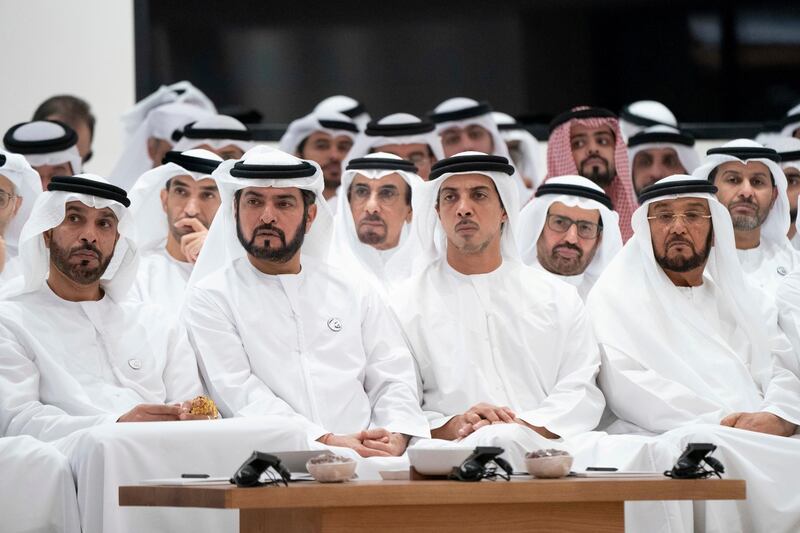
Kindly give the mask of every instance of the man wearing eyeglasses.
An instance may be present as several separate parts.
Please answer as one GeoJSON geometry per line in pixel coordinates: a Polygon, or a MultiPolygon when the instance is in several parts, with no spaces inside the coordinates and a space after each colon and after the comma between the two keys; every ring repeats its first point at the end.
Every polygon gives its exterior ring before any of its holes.
{"type": "MultiPolygon", "coordinates": [[[[747,480],[748,496],[745,502],[707,502],[704,508],[694,508],[695,529],[714,531],[794,531],[800,520],[800,509],[796,504],[796,494],[775,488],[793,483],[799,472],[796,459],[800,451],[800,440],[796,435],[800,418],[800,381],[788,366],[794,353],[761,292],[746,282],[738,261],[732,221],[715,185],[694,176],[676,175],[661,180],[641,192],[641,205],[632,216],[634,234],[598,281],[587,299],[587,307],[603,358],[598,381],[611,411],[618,419],[606,428],[609,434],[651,435],[659,443],[672,446],[673,462],[689,442],[711,442],[717,445],[716,458],[724,464],[727,474],[747,480]]],[[[669,460],[655,465],[657,469],[670,468],[669,460]]]]}
{"type": "Polygon", "coordinates": [[[0,290],[4,291],[9,288],[6,282],[22,274],[22,268],[18,257],[18,242],[22,228],[29,216],[36,199],[41,192],[41,184],[39,176],[22,155],[4,152],[0,151],[0,272],[0,278],[3,282],[3,286],[0,290]]]}
{"type": "Polygon", "coordinates": [[[382,294],[411,275],[419,261],[419,240],[411,233],[412,209],[411,205],[413,190],[423,183],[414,164],[393,154],[377,152],[360,158],[350,160],[342,179],[342,193],[338,197],[335,233],[337,258],[346,268],[351,266],[362,270],[382,294]]]}
{"type": "Polygon", "coordinates": [[[543,269],[576,287],[581,297],[585,299],[589,291],[606,266],[622,246],[617,214],[612,210],[612,203],[601,187],[586,178],[578,176],[563,176],[553,178],[538,188],[534,200],[526,205],[520,213],[521,228],[516,234],[518,247],[523,260],[526,264],[543,269]]]}
{"type": "Polygon", "coordinates": [[[717,198],[728,210],[733,223],[737,252],[742,267],[749,280],[764,290],[773,301],[778,291],[778,287],[786,275],[800,268],[800,254],[792,246],[787,236],[790,225],[790,206],[787,194],[787,179],[779,164],[780,158],[777,152],[756,142],[740,138],[721,147],[709,150],[705,164],[696,170],[695,176],[706,179],[718,187],[717,198]]]}

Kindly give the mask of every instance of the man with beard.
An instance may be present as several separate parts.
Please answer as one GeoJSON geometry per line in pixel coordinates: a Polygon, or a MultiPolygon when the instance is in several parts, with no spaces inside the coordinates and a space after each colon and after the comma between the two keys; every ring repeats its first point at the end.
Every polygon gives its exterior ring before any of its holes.
{"type": "Polygon", "coordinates": [[[619,215],[619,225],[623,240],[627,240],[631,234],[630,217],[636,205],[630,175],[626,146],[623,140],[616,115],[605,109],[580,106],[558,116],[550,123],[550,135],[547,147],[547,160],[548,172],[544,182],[555,176],[580,175],[600,186],[611,199],[613,208],[619,215]]]}
{"type": "Polygon", "coordinates": [[[795,249],[800,249],[800,234],[798,234],[796,225],[797,221],[798,199],[800,195],[800,139],[789,137],[781,137],[767,144],[767,147],[776,150],[781,159],[780,166],[786,176],[787,184],[787,196],[790,212],[790,223],[789,231],[787,235],[795,249]]]}
{"type": "Polygon", "coordinates": [[[689,135],[669,126],[658,125],[646,128],[628,139],[628,157],[631,164],[632,180],[635,193],[638,196],[644,188],[668,176],[679,174],[691,174],[700,164],[698,154],[694,149],[695,139],[689,135]]]}
{"type": "Polygon", "coordinates": [[[540,268],[575,286],[584,300],[594,283],[622,245],[617,214],[611,210],[611,201],[601,188],[589,180],[579,176],[554,177],[538,188],[535,194],[536,199],[525,206],[520,213],[521,229],[517,234],[517,243],[523,261],[528,265],[540,268]]]}
{"type": "Polygon", "coordinates": [[[734,227],[737,252],[744,271],[750,281],[764,290],[773,301],[780,283],[784,276],[800,268],[800,255],[791,245],[787,237],[790,225],[789,204],[787,193],[787,180],[778,163],[780,159],[776,151],[765,147],[751,140],[739,139],[708,151],[706,162],[695,171],[694,176],[706,179],[718,188],[717,199],[728,208],[734,227]]]}
{"type": "Polygon", "coordinates": [[[378,152],[350,161],[341,184],[347,194],[340,195],[336,218],[335,236],[337,247],[336,251],[344,265],[353,265],[365,271],[381,293],[410,276],[419,258],[420,247],[417,236],[411,231],[412,213],[411,205],[413,192],[422,182],[414,164],[393,154],[378,152]]]}
{"type": "Polygon", "coordinates": [[[38,200],[19,241],[25,281],[23,288],[0,305],[0,327],[2,343],[0,387],[4,401],[0,414],[0,430],[6,434],[29,434],[44,440],[54,440],[83,428],[120,421],[175,420],[189,418],[187,404],[166,405],[176,400],[188,400],[202,391],[190,350],[178,350],[179,337],[152,308],[120,303],[134,278],[138,259],[132,235],[134,225],[126,208],[131,204],[124,191],[93,175],[55,178],[38,200]],[[117,250],[121,255],[112,279],[102,279],[117,250]]]}
{"type": "Polygon", "coordinates": [[[220,156],[203,149],[192,149],[182,153],[175,151],[168,152],[162,165],[143,174],[130,193],[132,204],[131,213],[136,221],[142,254],[136,281],[130,295],[130,299],[157,304],[176,319],[182,306],[187,283],[207,235],[209,227],[220,205],[218,187],[210,175],[222,160],[220,156]]]}
{"type": "Polygon", "coordinates": [[[337,112],[321,110],[298,119],[290,123],[279,144],[280,150],[315,162],[322,168],[325,186],[323,193],[324,199],[329,200],[330,208],[335,208],[336,204],[334,198],[341,183],[342,163],[347,157],[358,133],[358,129],[354,122],[349,117],[337,112]]]}
{"type": "MultiPolygon", "coordinates": [[[[672,456],[655,466],[659,469],[670,468],[688,442],[709,442],[717,445],[715,457],[724,464],[726,475],[747,481],[748,500],[739,502],[710,501],[694,508],[695,531],[795,531],[800,519],[800,508],[796,504],[796,493],[782,489],[799,475],[796,458],[800,450],[800,441],[795,436],[800,418],[800,380],[784,366],[787,356],[795,354],[762,295],[745,281],[736,253],[733,228],[726,207],[715,198],[716,187],[705,180],[679,175],[662,179],[641,194],[642,206],[633,214],[634,235],[607,268],[588,297],[587,306],[602,354],[599,382],[610,408],[619,419],[608,427],[607,432],[651,435],[661,444],[672,447],[672,456]]],[[[685,505],[681,510],[691,513],[693,508],[685,505]]]]}
{"type": "Polygon", "coordinates": [[[194,269],[183,315],[208,388],[224,416],[243,417],[277,414],[299,422],[309,440],[352,449],[361,456],[402,456],[410,436],[429,436],[428,426],[419,406],[413,360],[392,317],[371,285],[326,263],[332,235],[332,218],[323,196],[323,175],[318,165],[266,147],[254,147],[239,161],[224,161],[212,175],[220,187],[222,208],[210,230],[204,251],[194,269]]]}
{"type": "Polygon", "coordinates": [[[25,284],[21,291],[0,305],[0,435],[26,434],[51,443],[68,457],[77,482],[82,530],[86,533],[168,530],[219,531],[232,527],[232,517],[183,511],[160,511],[144,514],[124,513],[115,496],[118,485],[163,476],[166,472],[231,472],[252,449],[297,449],[304,447],[290,421],[261,419],[257,428],[234,420],[209,422],[213,415],[192,413],[191,399],[203,393],[196,360],[184,332],[155,306],[124,301],[135,276],[138,259],[134,228],[125,191],[94,175],[55,178],[38,200],[19,241],[25,284]],[[196,420],[193,424],[132,424],[126,422],[177,421],[196,420]]]}

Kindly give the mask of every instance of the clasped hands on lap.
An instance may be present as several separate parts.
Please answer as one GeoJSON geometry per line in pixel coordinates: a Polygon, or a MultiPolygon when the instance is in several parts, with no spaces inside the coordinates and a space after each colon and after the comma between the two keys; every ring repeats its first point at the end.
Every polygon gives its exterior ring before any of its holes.
{"type": "Polygon", "coordinates": [[[519,424],[533,430],[548,439],[556,439],[560,437],[543,427],[534,426],[517,417],[509,407],[492,405],[487,403],[478,403],[462,414],[454,416],[444,425],[431,431],[432,438],[447,440],[456,440],[464,438],[485,426],[496,424],[519,424]]]}
{"type": "Polygon", "coordinates": [[[380,457],[399,456],[404,453],[408,443],[409,436],[399,433],[393,433],[383,428],[375,428],[348,435],[338,435],[331,433],[322,436],[316,440],[326,445],[351,448],[363,457],[380,457]]]}
{"type": "Polygon", "coordinates": [[[787,421],[780,417],[769,412],[757,412],[753,413],[737,412],[729,415],[722,419],[720,424],[724,426],[762,433],[779,436],[790,437],[797,431],[798,426],[787,421]]]}

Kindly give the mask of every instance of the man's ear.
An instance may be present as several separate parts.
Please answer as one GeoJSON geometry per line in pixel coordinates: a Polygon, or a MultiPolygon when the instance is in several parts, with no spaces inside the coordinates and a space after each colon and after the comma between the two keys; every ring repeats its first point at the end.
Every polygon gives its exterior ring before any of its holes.
{"type": "Polygon", "coordinates": [[[773,191],[772,198],[770,205],[770,210],[774,205],[775,203],[778,195],[778,191],[777,187],[773,187],[773,191]]]}
{"type": "Polygon", "coordinates": [[[15,204],[12,213],[12,218],[16,216],[23,203],[24,199],[22,196],[17,196],[15,199],[15,204]]]}
{"type": "Polygon", "coordinates": [[[159,149],[160,139],[153,137],[149,137],[147,141],[147,146],[148,156],[151,161],[154,167],[161,165],[161,161],[155,161],[158,155],[159,149]]]}
{"type": "Polygon", "coordinates": [[[501,222],[507,222],[508,220],[508,216],[506,211],[503,207],[502,212],[501,222]]]}
{"type": "Polygon", "coordinates": [[[50,249],[50,245],[52,238],[52,229],[49,229],[42,234],[46,248],[50,249]]]}
{"type": "Polygon", "coordinates": [[[160,192],[160,198],[162,206],[163,211],[167,214],[167,200],[169,192],[167,189],[162,189],[160,192]]]}
{"type": "Polygon", "coordinates": [[[413,214],[413,209],[412,209],[409,207],[408,213],[406,217],[405,216],[405,221],[406,223],[410,223],[412,222],[413,214]]]}
{"type": "Polygon", "coordinates": [[[309,205],[307,217],[306,235],[310,231],[317,214],[317,207],[316,203],[309,205]]]}

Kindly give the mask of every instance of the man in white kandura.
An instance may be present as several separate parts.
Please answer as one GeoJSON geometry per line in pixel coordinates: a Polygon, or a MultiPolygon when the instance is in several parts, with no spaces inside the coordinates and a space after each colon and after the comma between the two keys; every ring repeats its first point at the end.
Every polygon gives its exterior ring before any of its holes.
{"type": "Polygon", "coordinates": [[[537,189],[534,200],[527,204],[520,213],[520,228],[516,233],[521,257],[524,263],[541,269],[576,287],[583,301],[610,261],[622,246],[617,214],[611,209],[612,203],[601,187],[581,176],[553,177],[537,189]]]}
{"type": "Polygon", "coordinates": [[[788,137],[778,137],[765,146],[776,150],[780,159],[780,166],[783,171],[787,181],[787,197],[790,213],[790,226],[787,236],[795,249],[800,249],[800,234],[797,227],[798,223],[798,199],[800,196],[800,138],[788,137]]]}
{"type": "Polygon", "coordinates": [[[71,468],[66,457],[54,447],[29,436],[0,437],[0,468],[4,481],[0,486],[0,515],[2,519],[2,530],[7,533],[81,533],[77,496],[71,468]]]}
{"type": "MultiPolygon", "coordinates": [[[[424,410],[434,439],[459,442],[461,446],[494,445],[505,447],[508,459],[516,470],[524,470],[524,453],[535,449],[566,445],[570,438],[596,428],[605,404],[595,382],[600,356],[580,298],[575,288],[521,262],[514,238],[519,226],[515,171],[506,158],[467,151],[437,162],[431,174],[431,180],[415,190],[413,201],[417,227],[429,265],[419,274],[397,288],[390,299],[413,351],[421,377],[424,410]]],[[[448,445],[433,441],[418,446],[448,445]]]]}
{"type": "Polygon", "coordinates": [[[692,174],[697,177],[706,179],[718,188],[717,199],[728,208],[733,225],[738,258],[749,281],[764,290],[769,298],[775,300],[777,288],[784,276],[800,268],[800,253],[793,248],[787,236],[790,224],[790,211],[787,193],[787,181],[783,171],[778,164],[779,158],[776,151],[746,139],[739,139],[708,151],[705,163],[692,174]]]}
{"type": "Polygon", "coordinates": [[[415,165],[393,154],[377,152],[362,158],[350,160],[342,179],[342,192],[338,197],[339,204],[335,222],[336,259],[346,268],[352,265],[363,270],[383,295],[398,283],[408,278],[420,263],[421,253],[418,236],[412,230],[412,192],[424,182],[417,174],[415,165]]]}
{"type": "Polygon", "coordinates": [[[127,208],[129,201],[125,191],[94,175],[54,178],[46,191],[39,196],[19,241],[25,283],[20,292],[0,304],[0,434],[29,435],[50,442],[67,456],[76,475],[83,532],[140,531],[189,527],[212,531],[233,528],[234,520],[225,513],[201,513],[163,509],[144,512],[117,506],[117,486],[150,478],[176,477],[182,472],[204,472],[215,475],[229,475],[253,449],[298,449],[308,446],[296,436],[300,431],[288,421],[261,420],[245,425],[237,421],[207,422],[210,416],[190,413],[190,400],[203,392],[195,359],[184,332],[154,306],[124,301],[135,275],[138,259],[133,222],[127,208]],[[168,423],[183,420],[205,420],[189,424],[168,423]],[[152,422],[147,424],[128,424],[124,422],[152,422]]]}
{"type": "Polygon", "coordinates": [[[156,91],[138,102],[121,117],[125,139],[125,147],[110,175],[112,183],[128,190],[132,188],[137,178],[145,172],[162,164],[163,158],[167,152],[173,149],[176,140],[172,137],[181,134],[185,126],[199,120],[216,114],[216,108],[208,97],[186,80],[167,86],[162,86],[156,91]]]}
{"type": "Polygon", "coordinates": [[[0,246],[2,254],[0,281],[2,285],[0,292],[5,293],[10,280],[22,274],[18,258],[18,244],[21,230],[28,218],[36,199],[41,192],[41,184],[39,176],[22,155],[0,151],[0,246]]]}
{"type": "Polygon", "coordinates": [[[400,331],[372,285],[326,263],[332,236],[332,218],[323,195],[323,177],[319,165],[267,147],[254,147],[240,161],[224,161],[213,174],[222,196],[222,205],[191,278],[183,316],[209,390],[224,416],[247,417],[270,414],[285,416],[302,424],[306,438],[328,445],[350,448],[362,456],[398,456],[404,453],[410,436],[427,437],[430,431],[420,409],[413,362],[400,331]]]}
{"type": "Polygon", "coordinates": [[[186,288],[194,264],[199,255],[211,224],[220,205],[219,192],[216,183],[211,177],[212,172],[222,161],[222,157],[203,149],[194,149],[183,152],[171,151],[166,154],[164,164],[143,174],[130,192],[132,205],[131,211],[137,225],[138,240],[141,244],[142,255],[136,279],[130,295],[131,299],[157,304],[176,319],[182,307],[186,288]]]}
{"type": "Polygon", "coordinates": [[[663,179],[644,191],[632,221],[635,234],[608,267],[588,297],[587,307],[601,348],[602,360],[599,381],[609,406],[619,420],[610,425],[608,432],[657,435],[660,442],[673,445],[673,462],[688,442],[709,442],[718,446],[715,456],[724,464],[728,477],[747,480],[748,498],[743,501],[709,501],[694,510],[694,526],[710,532],[796,531],[800,525],[800,509],[797,492],[785,489],[796,480],[800,439],[795,435],[800,418],[800,380],[781,363],[793,351],[757,288],[748,286],[737,259],[733,228],[727,208],[716,199],[716,187],[705,180],[679,174],[663,179]]]}

